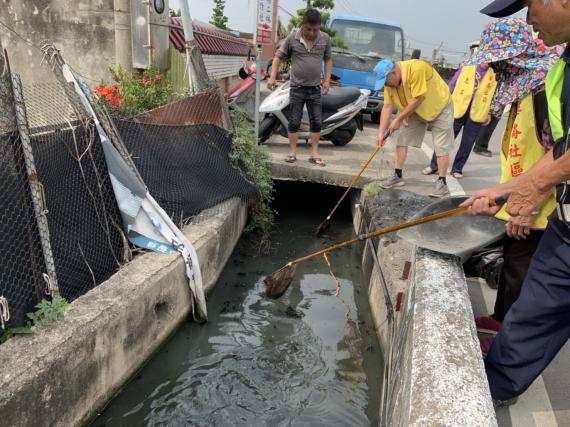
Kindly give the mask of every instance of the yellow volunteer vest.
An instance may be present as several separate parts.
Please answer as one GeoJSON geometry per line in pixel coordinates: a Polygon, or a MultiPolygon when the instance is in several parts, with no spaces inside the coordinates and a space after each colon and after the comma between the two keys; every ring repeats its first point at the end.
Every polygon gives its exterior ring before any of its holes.
{"type": "Polygon", "coordinates": [[[558,142],[564,137],[565,133],[563,126],[561,104],[562,88],[564,80],[566,62],[560,58],[550,70],[547,76],[545,85],[548,102],[549,114],[549,120],[554,142],[558,142]]]}
{"type": "MultiPolygon", "coordinates": [[[[508,122],[503,137],[501,153],[501,183],[507,182],[532,168],[545,154],[545,149],[540,144],[537,138],[534,110],[533,97],[530,93],[512,107],[508,122]]],[[[553,191],[550,197],[540,210],[533,224],[533,228],[542,229],[546,228],[548,217],[556,207],[555,195],[553,191]]],[[[509,216],[505,211],[506,204],[497,214],[497,218],[508,221],[509,216]]]]}
{"type": "Polygon", "coordinates": [[[423,60],[409,60],[397,62],[401,67],[402,75],[402,82],[397,88],[387,87],[384,88],[385,96],[388,95],[388,99],[397,107],[400,112],[404,110],[413,97],[412,92],[412,83],[414,71],[421,68],[427,72],[426,81],[427,92],[425,94],[425,100],[420,105],[415,112],[419,117],[425,121],[430,122],[435,120],[449,104],[451,100],[451,94],[447,85],[431,64],[423,60]]]}
{"type": "Polygon", "coordinates": [[[452,99],[454,104],[454,117],[457,119],[462,118],[466,113],[473,97],[470,115],[471,120],[477,123],[481,123],[485,122],[488,116],[492,99],[497,85],[494,72],[490,67],[481,79],[478,89],[473,98],[476,77],[476,66],[464,66],[458,78],[452,95],[452,99]]]}

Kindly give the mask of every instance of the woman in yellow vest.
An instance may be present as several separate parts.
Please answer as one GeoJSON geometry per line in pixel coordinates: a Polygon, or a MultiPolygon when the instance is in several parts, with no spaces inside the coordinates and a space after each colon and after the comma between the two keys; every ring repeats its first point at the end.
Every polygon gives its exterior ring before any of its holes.
{"type": "MultiPolygon", "coordinates": [[[[547,73],[558,57],[552,53],[537,49],[529,27],[524,19],[508,18],[487,25],[482,35],[480,49],[468,62],[474,64],[487,63],[496,72],[497,86],[489,112],[498,115],[507,104],[512,106],[503,138],[500,152],[501,160],[501,184],[509,181],[533,167],[552,146],[548,117],[548,109],[544,86],[547,73]]],[[[475,318],[478,331],[495,335],[500,328],[505,315],[513,303],[518,299],[530,262],[547,225],[548,217],[554,210],[556,204],[554,193],[544,203],[536,216],[531,228],[519,227],[510,222],[510,218],[503,207],[496,216],[506,222],[508,235],[504,240],[504,264],[500,279],[494,312],[492,315],[475,318]]],[[[490,349],[492,338],[481,339],[481,349],[485,354],[490,349]]]]}
{"type": "MultiPolygon", "coordinates": [[[[495,73],[486,63],[478,65],[464,65],[459,68],[449,84],[454,107],[454,133],[455,139],[463,128],[462,139],[451,169],[451,175],[459,179],[463,178],[463,168],[467,162],[482,125],[488,121],[489,112],[496,86],[495,73]]],[[[423,169],[421,174],[428,175],[438,173],[437,158],[434,152],[430,166],[423,169]]]]}

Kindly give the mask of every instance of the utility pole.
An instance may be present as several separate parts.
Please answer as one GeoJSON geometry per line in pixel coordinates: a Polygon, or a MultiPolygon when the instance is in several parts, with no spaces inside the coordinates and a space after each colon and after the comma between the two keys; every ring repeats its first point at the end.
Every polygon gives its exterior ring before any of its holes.
{"type": "Polygon", "coordinates": [[[438,48],[434,49],[433,52],[432,59],[432,63],[435,64],[437,59],[437,56],[439,52],[442,48],[444,44],[442,41],[438,48]]]}
{"type": "Polygon", "coordinates": [[[115,57],[116,67],[120,66],[125,70],[131,70],[133,67],[132,48],[131,25],[130,4],[130,0],[114,0],[114,11],[115,33],[115,57]]]}
{"type": "Polygon", "coordinates": [[[309,10],[307,9],[311,9],[311,0],[307,0],[307,5],[306,9],[309,10]]]}

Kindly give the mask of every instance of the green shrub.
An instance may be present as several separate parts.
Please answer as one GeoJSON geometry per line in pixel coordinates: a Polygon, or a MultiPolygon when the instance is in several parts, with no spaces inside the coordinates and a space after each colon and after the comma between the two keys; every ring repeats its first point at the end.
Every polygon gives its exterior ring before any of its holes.
{"type": "Polygon", "coordinates": [[[0,337],[0,344],[3,343],[17,335],[34,333],[35,330],[40,329],[46,325],[64,319],[64,313],[69,304],[65,298],[60,297],[56,297],[50,301],[44,299],[34,307],[37,309],[34,313],[28,313],[26,317],[30,318],[25,327],[7,329],[0,337]]]}
{"type": "Polygon", "coordinates": [[[242,166],[245,168],[246,178],[256,186],[259,197],[257,201],[250,211],[250,221],[245,231],[259,230],[262,235],[261,244],[269,243],[269,234],[274,223],[274,212],[271,206],[273,199],[273,182],[270,174],[269,165],[269,158],[265,151],[258,145],[253,126],[248,120],[246,114],[238,110],[231,110],[231,117],[234,128],[233,143],[232,151],[230,153],[230,159],[235,166],[242,166]]]}

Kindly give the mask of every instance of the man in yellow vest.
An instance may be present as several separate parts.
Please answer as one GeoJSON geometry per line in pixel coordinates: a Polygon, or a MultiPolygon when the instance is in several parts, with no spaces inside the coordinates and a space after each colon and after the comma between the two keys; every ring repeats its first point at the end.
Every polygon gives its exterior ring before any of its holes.
{"type": "MultiPolygon", "coordinates": [[[[479,65],[464,65],[459,68],[449,83],[454,109],[454,138],[463,130],[462,139],[451,168],[451,175],[458,179],[463,178],[463,169],[469,157],[483,124],[489,123],[489,112],[497,83],[493,69],[486,64],[479,65]]],[[[430,165],[422,170],[422,174],[431,175],[438,172],[437,158],[434,152],[430,165]]]]}
{"type": "Polygon", "coordinates": [[[403,168],[407,155],[408,147],[421,147],[427,128],[431,123],[434,148],[437,158],[439,179],[436,181],[434,190],[430,193],[430,197],[442,197],[449,194],[446,178],[449,156],[449,152],[453,142],[453,108],[449,89],[445,82],[431,64],[422,60],[410,60],[393,63],[387,59],[379,63],[375,69],[377,76],[377,87],[385,85],[384,94],[384,106],[382,110],[377,140],[377,146],[382,146],[384,142],[383,134],[386,130],[397,131],[403,124],[403,129],[398,133],[395,160],[395,170],[393,176],[381,183],[382,188],[390,188],[405,185],[403,174],[403,168]],[[398,115],[390,122],[394,104],[398,110],[398,115]]]}
{"type": "MultiPolygon", "coordinates": [[[[532,169],[503,185],[478,192],[463,205],[470,206],[473,214],[495,214],[497,210],[487,208],[489,198],[510,192],[507,211],[511,215],[511,219],[524,228],[533,222],[538,209],[550,195],[553,189],[557,188],[557,209],[550,218],[548,226],[530,265],[520,296],[508,313],[485,361],[486,369],[492,396],[500,404],[512,404],[518,395],[522,394],[549,364],[570,337],[570,92],[570,46],[547,75],[546,86],[550,124],[555,146],[532,169]]],[[[532,25],[546,45],[551,46],[570,41],[570,0],[496,0],[481,11],[493,17],[508,16],[528,6],[528,22],[532,25]]]]}

